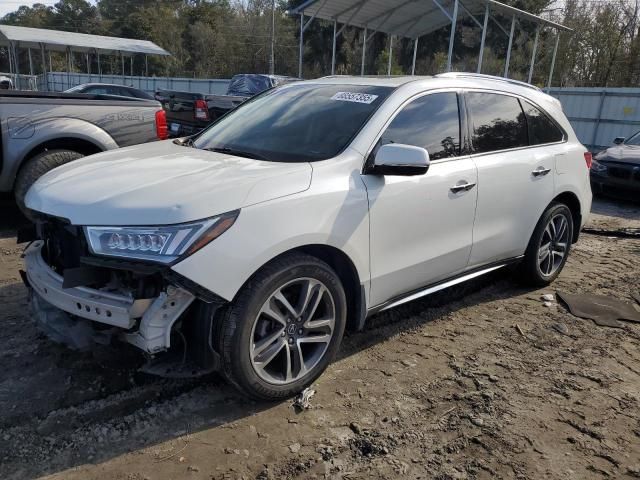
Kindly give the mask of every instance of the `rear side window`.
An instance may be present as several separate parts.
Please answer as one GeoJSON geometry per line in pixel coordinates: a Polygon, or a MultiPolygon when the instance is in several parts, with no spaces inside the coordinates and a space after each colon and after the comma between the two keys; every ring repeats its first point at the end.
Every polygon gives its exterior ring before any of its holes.
{"type": "Polygon", "coordinates": [[[544,113],[527,101],[521,100],[522,105],[524,109],[527,121],[530,145],[537,145],[562,141],[564,137],[563,133],[556,124],[549,119],[544,113]]]}
{"type": "Polygon", "coordinates": [[[528,142],[527,124],[524,113],[517,98],[499,94],[470,92],[466,94],[466,100],[470,113],[472,129],[472,140],[475,152],[480,153],[495,151],[527,146],[528,142]]]}
{"type": "Polygon", "coordinates": [[[458,156],[460,152],[460,125],[457,95],[455,92],[425,95],[409,103],[392,121],[380,140],[377,146],[392,143],[406,144],[425,148],[432,160],[458,156]]]}

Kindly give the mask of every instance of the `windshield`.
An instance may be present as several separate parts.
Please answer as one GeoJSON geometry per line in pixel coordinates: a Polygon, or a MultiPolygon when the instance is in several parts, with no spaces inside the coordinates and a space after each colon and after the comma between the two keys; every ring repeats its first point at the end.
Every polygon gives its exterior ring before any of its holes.
{"type": "Polygon", "coordinates": [[[624,145],[629,145],[640,146],[640,132],[638,132],[632,136],[624,141],[624,145]]]}
{"type": "Polygon", "coordinates": [[[324,85],[299,83],[273,89],[255,97],[229,113],[202,133],[192,145],[197,148],[222,151],[233,154],[272,161],[299,162],[322,160],[334,157],[347,146],[373,113],[392,91],[391,87],[347,85],[324,85]]]}

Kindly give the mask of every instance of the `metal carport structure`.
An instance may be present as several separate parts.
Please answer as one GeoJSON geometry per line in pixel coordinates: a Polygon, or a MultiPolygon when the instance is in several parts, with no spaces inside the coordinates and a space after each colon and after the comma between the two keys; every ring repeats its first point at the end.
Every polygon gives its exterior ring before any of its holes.
{"type": "Polygon", "coordinates": [[[28,49],[29,57],[30,74],[33,75],[33,63],[31,53],[32,49],[40,50],[42,57],[42,71],[47,72],[45,53],[53,51],[66,52],[70,71],[72,64],[72,57],[71,52],[79,52],[87,55],[87,67],[90,71],[89,55],[93,54],[97,56],[98,69],[100,70],[100,55],[119,55],[122,63],[122,70],[124,75],[124,57],[128,56],[132,59],[132,55],[139,54],[145,55],[145,70],[148,74],[147,55],[158,55],[167,56],[171,54],[151,41],[77,33],[63,31],[4,25],[0,25],[0,46],[8,47],[9,57],[9,65],[11,73],[19,74],[18,52],[20,48],[28,49]]]}
{"type": "Polygon", "coordinates": [[[362,28],[364,32],[363,39],[361,75],[364,75],[365,56],[367,43],[377,33],[389,34],[389,62],[388,71],[390,75],[394,36],[412,39],[414,43],[412,70],[411,75],[415,74],[415,68],[418,43],[420,37],[451,24],[451,33],[449,41],[447,61],[447,72],[451,67],[457,21],[461,18],[470,18],[482,31],[477,73],[481,73],[486,34],[490,19],[509,39],[504,71],[504,76],[508,77],[509,65],[515,28],[519,19],[525,19],[537,24],[528,77],[529,84],[532,78],[540,31],[544,27],[556,30],[556,36],[548,84],[551,84],[561,31],[572,31],[568,27],[493,0],[307,0],[289,13],[300,16],[299,77],[302,77],[302,65],[304,50],[304,32],[315,18],[332,21],[334,29],[333,37],[331,74],[335,74],[336,48],[336,40],[347,26],[362,28]],[[510,28],[506,29],[492,13],[497,13],[511,19],[510,28]]]}

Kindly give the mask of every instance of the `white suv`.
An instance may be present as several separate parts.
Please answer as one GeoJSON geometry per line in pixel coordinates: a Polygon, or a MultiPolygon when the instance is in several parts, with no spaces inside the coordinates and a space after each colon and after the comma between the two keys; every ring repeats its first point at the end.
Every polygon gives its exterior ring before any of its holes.
{"type": "Polygon", "coordinates": [[[36,320],[60,338],[79,324],[92,325],[98,335],[110,334],[147,352],[159,372],[163,351],[172,350],[183,363],[170,373],[220,371],[245,394],[268,399],[290,396],[313,382],[335,356],[345,328],[361,329],[372,314],[518,261],[522,280],[545,286],[559,275],[590,209],[589,154],[577,139],[557,100],[524,83],[468,74],[449,74],[432,77],[375,78],[335,77],[284,85],[254,97],[195,137],[136,146],[95,155],[58,168],[42,177],[29,191],[25,202],[38,219],[34,240],[26,250],[26,281],[33,291],[32,299],[36,320]]]}

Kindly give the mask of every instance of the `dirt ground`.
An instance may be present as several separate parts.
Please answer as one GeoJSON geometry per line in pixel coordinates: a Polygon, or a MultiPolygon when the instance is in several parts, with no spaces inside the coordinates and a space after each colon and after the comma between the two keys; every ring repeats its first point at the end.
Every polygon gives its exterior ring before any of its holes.
{"type": "MultiPolygon", "coordinates": [[[[132,369],[131,357],[107,349],[93,355],[73,352],[55,344],[37,332],[26,310],[27,293],[19,278],[21,247],[15,244],[15,210],[3,204],[0,225],[0,479],[170,479],[393,478],[452,479],[547,478],[570,479],[640,478],[640,324],[626,323],[623,329],[605,328],[573,316],[560,304],[544,305],[540,295],[557,291],[592,292],[629,300],[631,293],[640,291],[640,240],[584,234],[573,250],[564,272],[549,289],[529,290],[516,286],[512,272],[502,271],[473,283],[374,317],[366,331],[345,337],[339,358],[316,383],[310,409],[297,413],[288,401],[276,404],[248,402],[216,376],[198,380],[166,380],[146,376],[132,369]]],[[[591,225],[611,229],[640,226],[640,206],[597,200],[591,225]]]]}

